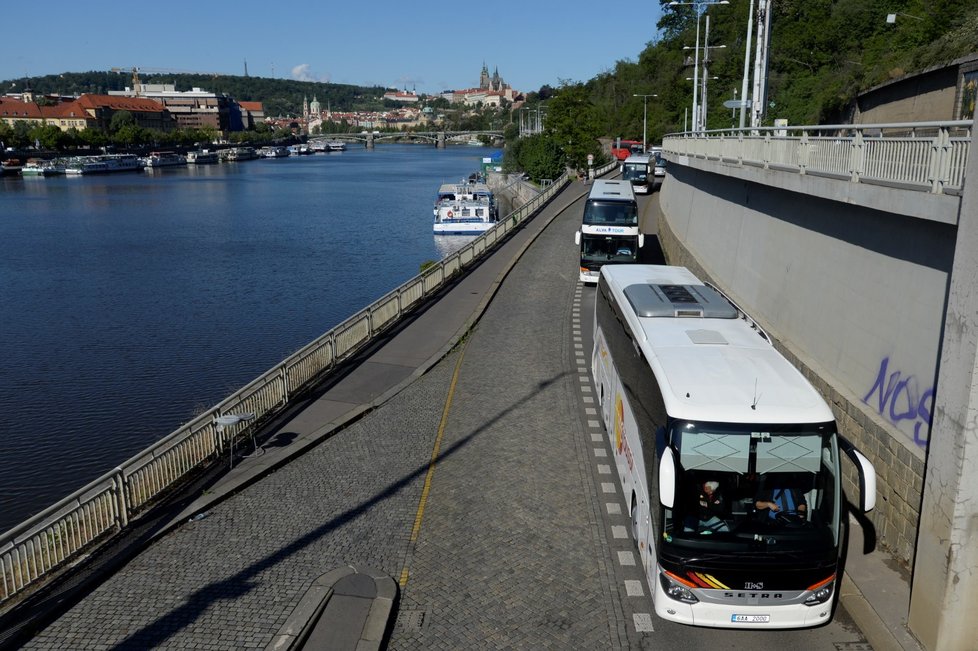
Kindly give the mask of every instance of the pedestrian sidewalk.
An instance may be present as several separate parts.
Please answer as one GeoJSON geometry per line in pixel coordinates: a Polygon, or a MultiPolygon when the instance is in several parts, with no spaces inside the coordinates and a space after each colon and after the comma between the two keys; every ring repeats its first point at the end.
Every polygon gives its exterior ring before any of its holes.
{"type": "Polygon", "coordinates": [[[879,549],[865,554],[863,528],[855,518],[850,518],[850,533],[846,571],[840,589],[840,601],[875,651],[923,651],[921,647],[906,628],[910,597],[910,578],[908,572],[897,568],[895,562],[879,549]]]}

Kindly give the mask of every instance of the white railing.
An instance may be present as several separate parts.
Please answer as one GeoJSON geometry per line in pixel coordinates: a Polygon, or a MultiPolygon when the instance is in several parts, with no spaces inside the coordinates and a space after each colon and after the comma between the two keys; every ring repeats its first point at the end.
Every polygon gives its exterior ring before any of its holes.
{"type": "Polygon", "coordinates": [[[257,427],[283,408],[292,396],[322,379],[323,374],[364,347],[368,342],[441,287],[448,280],[487,251],[557,194],[569,180],[567,174],[473,241],[352,316],[201,415],[126,462],[0,536],[0,604],[74,560],[127,525],[155,499],[198,470],[245,435],[249,427],[257,427]],[[216,419],[223,415],[254,413],[254,420],[219,426],[216,419]]]}
{"type": "Polygon", "coordinates": [[[833,177],[851,182],[881,184],[939,194],[959,194],[963,188],[968,152],[972,136],[973,120],[958,121],[857,125],[832,125],[720,130],[666,135],[663,140],[663,150],[669,155],[708,159],[741,166],[753,166],[796,173],[833,177]]]}

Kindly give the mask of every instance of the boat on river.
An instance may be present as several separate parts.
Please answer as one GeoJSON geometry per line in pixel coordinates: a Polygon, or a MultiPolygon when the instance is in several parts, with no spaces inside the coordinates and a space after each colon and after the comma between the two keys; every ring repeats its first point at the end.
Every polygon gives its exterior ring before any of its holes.
{"type": "Polygon", "coordinates": [[[201,150],[191,151],[186,154],[186,162],[189,164],[210,164],[219,162],[218,152],[204,149],[206,150],[201,150]]]}
{"type": "Polygon", "coordinates": [[[65,173],[72,176],[92,174],[99,174],[138,170],[143,168],[142,160],[132,154],[104,154],[106,155],[84,156],[70,158],[65,165],[65,173]]]}
{"type": "Polygon", "coordinates": [[[266,146],[259,149],[257,153],[260,157],[269,158],[281,158],[288,157],[290,153],[289,149],[284,146],[266,146]]]}
{"type": "Polygon", "coordinates": [[[258,157],[257,153],[253,147],[247,146],[240,146],[222,150],[219,155],[222,160],[229,161],[237,161],[252,160],[258,157]]]}
{"type": "Polygon", "coordinates": [[[141,160],[146,168],[154,168],[182,166],[187,164],[187,159],[184,155],[169,151],[154,151],[141,160]]]}
{"type": "Polygon", "coordinates": [[[493,193],[485,183],[471,178],[457,183],[443,184],[439,189],[435,202],[433,231],[437,235],[477,235],[493,227],[498,221],[498,212],[493,193]]]}
{"type": "Polygon", "coordinates": [[[36,158],[28,159],[21,171],[21,176],[52,176],[65,174],[65,163],[58,159],[52,160],[47,160],[36,158]]]}
{"type": "Polygon", "coordinates": [[[340,141],[329,141],[325,144],[328,151],[345,151],[347,147],[345,142],[340,141]]]}

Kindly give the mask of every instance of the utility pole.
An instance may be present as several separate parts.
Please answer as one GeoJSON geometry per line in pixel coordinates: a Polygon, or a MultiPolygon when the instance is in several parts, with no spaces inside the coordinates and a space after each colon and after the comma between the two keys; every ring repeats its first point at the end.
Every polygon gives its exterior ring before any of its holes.
{"type": "Polygon", "coordinates": [[[760,127],[765,111],[765,106],[767,99],[767,79],[770,21],[770,0],[758,0],[758,30],[754,72],[751,120],[751,127],[760,127]]]}
{"type": "Polygon", "coordinates": [[[739,126],[742,130],[745,127],[748,97],[748,84],[750,57],[751,43],[753,23],[754,5],[755,0],[751,0],[748,16],[748,24],[745,45],[745,57],[741,93],[741,101],[739,126]]]}

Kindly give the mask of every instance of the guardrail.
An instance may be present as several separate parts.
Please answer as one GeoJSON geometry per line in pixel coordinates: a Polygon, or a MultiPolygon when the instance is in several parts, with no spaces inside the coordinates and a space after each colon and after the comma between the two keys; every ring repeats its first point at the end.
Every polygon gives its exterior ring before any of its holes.
{"type": "Polygon", "coordinates": [[[284,408],[289,399],[321,379],[323,374],[364,347],[367,343],[440,288],[447,280],[485,253],[563,188],[570,179],[566,174],[533,199],[505,217],[496,226],[319,337],[224,400],[142,452],[48,508],[0,536],[0,605],[100,544],[148,509],[152,502],[234,444],[237,439],[284,408]],[[254,420],[219,425],[217,418],[245,414],[254,415],[254,420]]]}
{"type": "Polygon", "coordinates": [[[965,170],[972,136],[973,120],[902,123],[866,125],[832,125],[730,129],[666,135],[663,140],[663,149],[667,154],[714,160],[741,166],[753,166],[803,174],[826,176],[856,183],[872,183],[940,194],[960,194],[964,184],[965,170]]]}

